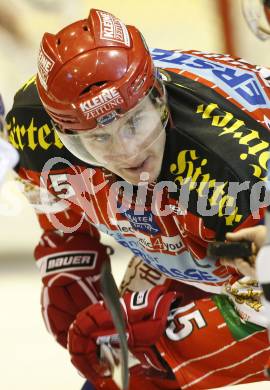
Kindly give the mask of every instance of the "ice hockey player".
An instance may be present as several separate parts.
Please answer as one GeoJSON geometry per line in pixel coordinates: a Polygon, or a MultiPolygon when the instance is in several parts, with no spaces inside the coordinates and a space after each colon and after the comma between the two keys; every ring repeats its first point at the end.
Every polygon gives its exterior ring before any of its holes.
{"type": "Polygon", "coordinates": [[[131,368],[130,389],[142,387],[149,389],[201,389],[264,380],[263,366],[270,348],[259,298],[261,293],[255,281],[244,279],[236,269],[223,266],[219,260],[207,257],[207,243],[224,238],[226,233],[259,223],[267,202],[263,195],[270,140],[269,128],[270,108],[269,70],[229,56],[191,51],[149,50],[140,32],[134,26],[128,26],[106,11],[92,9],[87,19],[75,22],[54,35],[46,33],[42,39],[38,63],[38,75],[27,82],[15,96],[13,107],[6,117],[11,144],[20,152],[19,174],[26,187],[26,195],[35,199],[39,220],[44,232],[34,252],[43,282],[42,311],[48,329],[62,346],[68,347],[73,364],[97,389],[115,389],[106,365],[99,357],[99,344],[115,332],[109,311],[102,302],[100,287],[100,271],[102,263],[109,260],[110,248],[100,242],[100,232],[107,233],[136,256],[129,267],[122,286],[122,304],[127,326],[129,349],[140,363],[131,368]]]}

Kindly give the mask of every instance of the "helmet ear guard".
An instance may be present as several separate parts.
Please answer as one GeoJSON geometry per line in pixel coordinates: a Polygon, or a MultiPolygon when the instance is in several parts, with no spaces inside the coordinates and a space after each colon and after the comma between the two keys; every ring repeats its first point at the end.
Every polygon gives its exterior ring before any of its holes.
{"type": "Polygon", "coordinates": [[[78,131],[88,130],[107,123],[119,114],[122,115],[134,107],[152,88],[156,81],[152,59],[146,44],[139,31],[134,26],[127,26],[121,21],[107,12],[95,9],[91,9],[88,19],[78,21],[66,27],[55,35],[46,33],[43,37],[40,49],[38,67],[37,87],[42,102],[46,110],[53,120],[60,128],[78,131]]]}

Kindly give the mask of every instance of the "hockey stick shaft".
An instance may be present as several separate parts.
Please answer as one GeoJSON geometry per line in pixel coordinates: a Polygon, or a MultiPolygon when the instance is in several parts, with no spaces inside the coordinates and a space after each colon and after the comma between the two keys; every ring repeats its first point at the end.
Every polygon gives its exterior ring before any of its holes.
{"type": "Polygon", "coordinates": [[[103,265],[101,275],[101,285],[105,303],[107,307],[111,313],[114,325],[119,336],[121,358],[120,359],[121,381],[121,389],[124,390],[128,389],[129,379],[129,374],[128,349],[126,333],[125,324],[123,316],[122,311],[120,300],[120,294],[111,271],[110,263],[107,260],[103,265]]]}

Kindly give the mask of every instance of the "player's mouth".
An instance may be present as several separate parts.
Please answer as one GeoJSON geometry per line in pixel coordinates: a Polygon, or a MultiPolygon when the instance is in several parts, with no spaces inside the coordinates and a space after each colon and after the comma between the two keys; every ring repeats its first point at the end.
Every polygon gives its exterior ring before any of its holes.
{"type": "Polygon", "coordinates": [[[147,157],[147,158],[140,162],[133,165],[128,166],[124,167],[121,168],[131,173],[136,174],[149,170],[150,157],[147,157]]]}

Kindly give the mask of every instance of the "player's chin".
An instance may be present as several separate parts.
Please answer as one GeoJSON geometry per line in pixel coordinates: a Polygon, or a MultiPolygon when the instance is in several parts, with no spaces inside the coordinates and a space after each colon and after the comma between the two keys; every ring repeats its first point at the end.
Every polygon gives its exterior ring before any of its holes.
{"type": "Polygon", "coordinates": [[[129,182],[130,184],[137,185],[140,183],[150,183],[154,182],[157,178],[159,174],[160,170],[160,165],[155,157],[151,156],[149,156],[140,166],[129,168],[125,167],[118,170],[118,175],[122,177],[125,181],[129,182]]]}

